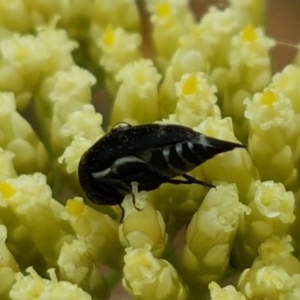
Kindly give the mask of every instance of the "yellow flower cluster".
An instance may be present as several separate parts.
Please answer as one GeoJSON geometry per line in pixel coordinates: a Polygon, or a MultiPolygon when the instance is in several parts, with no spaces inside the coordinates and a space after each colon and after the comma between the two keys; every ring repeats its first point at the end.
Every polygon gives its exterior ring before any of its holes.
{"type": "MultiPolygon", "coordinates": [[[[196,18],[188,0],[133,0],[53,1],[0,0],[0,299],[14,300],[91,299],[96,300],[113,298],[126,299],[210,299],[215,300],[300,299],[300,211],[299,207],[300,125],[300,55],[278,74],[272,74],[269,51],[277,43],[265,33],[266,0],[229,0],[225,8],[210,7],[200,20],[196,18]],[[136,183],[132,182],[132,193],[124,197],[121,207],[97,205],[86,199],[79,184],[77,170],[83,153],[120,121],[136,125],[156,122],[188,126],[194,130],[222,140],[244,143],[246,147],[218,155],[190,172],[191,176],[216,186],[210,189],[199,185],[164,185],[150,192],[139,191],[136,183]]],[[[122,149],[122,140],[117,147],[122,149]]]]}

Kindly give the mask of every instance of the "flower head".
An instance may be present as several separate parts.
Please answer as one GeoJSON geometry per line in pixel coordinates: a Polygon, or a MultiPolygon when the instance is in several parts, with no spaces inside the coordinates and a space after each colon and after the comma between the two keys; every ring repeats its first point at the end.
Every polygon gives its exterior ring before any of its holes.
{"type": "Polygon", "coordinates": [[[220,2],[199,17],[200,1],[176,0],[148,0],[38,1],[0,1],[0,295],[0,299],[106,299],[122,279],[125,290],[135,299],[196,299],[207,296],[209,287],[212,299],[300,299],[300,237],[299,233],[300,131],[299,53],[294,62],[273,77],[274,61],[269,50],[276,44],[265,29],[266,7],[264,0],[229,0],[225,8],[220,2]],[[185,126],[219,140],[216,144],[238,143],[235,149],[213,156],[214,148],[191,147],[194,141],[193,134],[185,126]],[[131,129],[123,132],[128,144],[109,131],[118,122],[127,122],[131,129]],[[178,125],[160,135],[151,131],[150,123],[178,125]],[[79,166],[85,168],[89,186],[78,171],[79,166]],[[204,162],[186,174],[193,161],[204,162]],[[233,279],[232,265],[242,272],[233,279]],[[47,280],[46,269],[58,268],[59,278],[52,269],[47,280]],[[86,151],[94,155],[90,161],[84,161],[86,151]],[[141,135],[135,126],[141,124],[146,132],[141,135]],[[167,166],[161,166],[162,154],[167,161],[167,166]],[[187,154],[182,146],[187,144],[191,151],[187,154]],[[113,194],[124,195],[123,199],[115,198],[113,194]],[[183,174],[177,178],[169,178],[173,174],[183,174]],[[130,181],[137,177],[141,185],[130,181]],[[195,159],[192,151],[203,159],[195,159]],[[27,269],[29,274],[16,273],[27,269]]]}

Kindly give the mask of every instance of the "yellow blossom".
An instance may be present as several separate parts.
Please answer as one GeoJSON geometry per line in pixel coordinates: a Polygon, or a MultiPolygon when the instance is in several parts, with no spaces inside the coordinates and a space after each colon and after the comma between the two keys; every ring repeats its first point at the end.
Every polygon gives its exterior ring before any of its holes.
{"type": "Polygon", "coordinates": [[[161,76],[157,71],[153,64],[150,60],[142,59],[125,66],[117,75],[116,80],[121,82],[115,101],[110,122],[113,125],[124,120],[126,118],[131,118],[140,123],[147,123],[155,121],[159,118],[159,116],[157,86],[161,76]]]}
{"type": "Polygon", "coordinates": [[[289,191],[286,191],[282,183],[275,183],[270,181],[264,182],[257,181],[253,187],[254,191],[253,200],[248,203],[252,213],[243,220],[243,224],[239,229],[235,243],[234,252],[234,264],[242,266],[249,266],[253,261],[257,254],[258,246],[267,239],[275,235],[282,237],[288,233],[295,218],[294,212],[295,200],[293,193],[289,191]]]}
{"type": "Polygon", "coordinates": [[[0,146],[6,150],[12,152],[14,156],[13,160],[16,171],[20,173],[29,173],[39,171],[47,173],[49,165],[49,158],[45,148],[30,125],[16,110],[16,102],[13,93],[0,93],[0,102],[1,106],[0,113],[0,146]]]}
{"type": "Polygon", "coordinates": [[[122,203],[123,208],[125,213],[123,221],[119,228],[119,235],[120,241],[124,248],[128,247],[139,248],[144,248],[145,245],[151,245],[151,251],[155,257],[160,257],[165,249],[167,243],[168,237],[165,231],[165,224],[160,212],[154,209],[151,204],[147,200],[147,195],[145,192],[137,193],[137,185],[133,184],[133,192],[135,199],[136,208],[133,204],[133,200],[131,195],[127,195],[122,203]]]}
{"type": "Polygon", "coordinates": [[[300,120],[299,122],[300,107],[298,99],[299,99],[300,95],[299,89],[297,87],[297,78],[299,78],[300,74],[300,68],[299,66],[291,65],[287,65],[281,72],[274,75],[270,84],[270,88],[282,93],[289,99],[294,110],[297,115],[297,124],[299,124],[300,120]]]}
{"type": "Polygon", "coordinates": [[[126,32],[122,27],[114,28],[110,25],[108,25],[105,30],[101,39],[99,45],[103,53],[100,60],[100,64],[104,67],[106,71],[114,75],[127,64],[136,60],[140,58],[141,56],[139,49],[141,42],[141,37],[136,33],[132,33],[126,32]],[[119,49],[122,48],[122,51],[119,49]]]}
{"type": "Polygon", "coordinates": [[[272,89],[266,89],[261,93],[254,94],[253,100],[246,99],[244,102],[246,106],[245,117],[250,121],[249,151],[258,170],[262,180],[273,180],[283,182],[289,188],[294,189],[299,177],[299,173],[297,169],[297,163],[300,157],[299,138],[299,130],[296,125],[295,113],[293,109],[290,101],[284,94],[272,89]]]}
{"type": "Polygon", "coordinates": [[[214,85],[210,85],[208,81],[208,77],[203,73],[198,72],[196,73],[187,73],[183,75],[180,81],[175,84],[176,92],[178,99],[175,111],[177,117],[180,124],[190,127],[197,126],[202,121],[208,117],[219,117],[221,113],[219,108],[216,104],[217,100],[215,94],[217,90],[214,85]]]}
{"type": "Polygon", "coordinates": [[[243,102],[246,106],[245,116],[253,123],[253,129],[255,132],[255,125],[257,126],[262,130],[266,131],[272,127],[280,127],[292,129],[295,126],[294,121],[294,111],[292,110],[291,103],[287,97],[283,94],[271,89],[265,89],[263,93],[258,93],[254,95],[253,100],[247,99],[243,102]]]}
{"type": "Polygon", "coordinates": [[[267,4],[264,0],[229,0],[230,6],[232,8],[233,14],[234,19],[238,22],[240,26],[244,26],[250,23],[251,22],[256,25],[259,26],[264,26],[263,22],[265,21],[265,16],[267,4]]]}
{"type": "Polygon", "coordinates": [[[250,209],[238,202],[237,186],[233,185],[219,186],[215,189],[209,191],[199,209],[195,214],[186,232],[186,239],[182,257],[184,274],[188,281],[194,285],[198,286],[207,284],[211,281],[220,279],[228,266],[230,251],[237,230],[240,214],[249,213],[250,209]]]}
{"type": "Polygon", "coordinates": [[[178,274],[172,265],[168,262],[166,260],[155,258],[150,250],[151,246],[147,245],[143,248],[139,248],[135,249],[130,247],[126,249],[126,254],[124,258],[125,263],[123,271],[123,285],[126,289],[131,294],[137,299],[161,299],[165,300],[170,299],[188,299],[187,288],[182,282],[178,274]]]}
{"type": "Polygon", "coordinates": [[[246,299],[257,299],[261,298],[278,299],[297,299],[300,295],[300,275],[296,274],[290,277],[281,267],[269,265],[264,267],[247,269],[243,271],[238,283],[238,290],[242,292],[246,297],[246,299]]]}
{"type": "Polygon", "coordinates": [[[85,246],[90,254],[91,255],[102,262],[117,268],[121,267],[121,264],[123,249],[120,243],[118,233],[118,223],[105,214],[103,214],[84,204],[81,198],[77,197],[73,199],[69,199],[66,206],[67,210],[68,211],[62,212],[62,218],[69,221],[75,233],[76,237],[80,240],[85,241],[86,245],[85,246]]]}
{"type": "Polygon", "coordinates": [[[19,268],[18,264],[13,256],[7,247],[6,243],[7,237],[7,229],[4,225],[0,225],[0,274],[2,281],[1,279],[0,292],[0,297],[3,299],[7,299],[9,291],[14,283],[15,281],[15,272],[19,272],[19,268]]]}
{"type": "MultiPolygon", "coordinates": [[[[95,84],[95,80],[94,76],[85,70],[74,65],[69,71],[61,71],[56,73],[53,78],[53,83],[54,87],[49,95],[50,99],[55,103],[66,102],[70,104],[73,97],[76,97],[76,102],[87,103],[90,99],[90,91],[89,87],[95,84]]],[[[66,107],[64,108],[69,110],[56,112],[64,116],[71,109],[66,107]]]]}
{"type": "Polygon", "coordinates": [[[75,239],[71,242],[65,242],[62,246],[60,254],[57,262],[59,267],[60,279],[59,283],[61,283],[65,280],[70,283],[76,284],[85,291],[92,295],[96,296],[101,295],[101,299],[107,299],[109,294],[108,287],[103,275],[96,263],[91,254],[90,249],[86,243],[82,240],[77,240],[75,239]]]}
{"type": "MultiPolygon", "coordinates": [[[[230,37],[236,32],[236,23],[233,17],[230,8],[222,11],[212,7],[203,17],[200,22],[190,27],[186,34],[180,37],[180,44],[173,56],[168,67],[165,72],[165,76],[159,92],[161,116],[166,117],[170,114],[174,113],[177,101],[174,84],[186,73],[204,71],[202,72],[214,71],[211,66],[227,64],[227,58],[230,41],[230,37]],[[221,48],[222,52],[215,52],[221,48]]],[[[212,74],[214,81],[216,76],[212,74]]]]}
{"type": "Polygon", "coordinates": [[[46,78],[41,85],[35,102],[36,108],[39,112],[39,121],[43,128],[43,134],[47,144],[51,149],[55,156],[61,155],[65,148],[70,142],[69,138],[61,134],[61,127],[67,122],[69,114],[73,112],[81,109],[84,104],[89,104],[91,100],[91,93],[90,86],[95,83],[95,79],[92,74],[81,68],[75,66],[67,71],[60,71],[51,76],[46,78]]]}
{"type": "Polygon", "coordinates": [[[28,267],[27,271],[30,275],[24,275],[21,273],[16,274],[16,282],[10,292],[10,296],[12,300],[31,300],[37,297],[40,299],[69,299],[88,300],[92,300],[92,297],[76,285],[66,281],[58,281],[54,269],[49,269],[48,272],[50,276],[50,280],[41,278],[32,267],[28,267]]]}
{"type": "Polygon", "coordinates": [[[51,196],[51,189],[46,183],[45,175],[38,173],[31,175],[22,175],[16,178],[8,179],[4,182],[1,183],[2,189],[6,183],[5,192],[0,193],[0,200],[6,200],[8,205],[14,213],[16,219],[25,226],[36,246],[44,255],[47,260],[52,263],[54,259],[56,259],[60,247],[63,241],[70,238],[71,230],[60,217],[59,214],[63,209],[62,205],[57,203],[51,196]],[[39,227],[39,231],[35,229],[39,227]]]}
{"type": "Polygon", "coordinates": [[[295,200],[292,192],[286,192],[283,185],[279,183],[274,185],[274,182],[270,182],[266,181],[261,183],[257,182],[255,187],[256,189],[255,195],[253,200],[255,204],[256,209],[263,215],[270,218],[277,218],[283,223],[292,223],[296,217],[293,214],[295,200]]]}
{"type": "Polygon", "coordinates": [[[21,0],[10,1],[12,2],[1,1],[0,8],[2,21],[1,22],[2,27],[6,28],[12,31],[19,32],[25,32],[29,30],[30,28],[31,23],[30,16],[28,8],[27,3],[21,0]]]}
{"type": "Polygon", "coordinates": [[[7,178],[16,177],[16,172],[14,168],[13,161],[14,154],[12,152],[3,150],[0,146],[0,181],[7,179],[7,178]]]}
{"type": "Polygon", "coordinates": [[[18,109],[23,109],[26,107],[32,96],[33,89],[35,89],[39,79],[44,70],[45,63],[48,57],[46,48],[39,39],[31,35],[26,36],[15,35],[2,40],[0,44],[1,62],[2,67],[0,71],[0,90],[7,90],[15,93],[16,101],[18,109]]]}
{"type": "Polygon", "coordinates": [[[188,1],[183,1],[166,0],[160,1],[152,5],[151,1],[148,2],[148,5],[151,15],[150,19],[153,25],[153,39],[155,48],[157,55],[156,60],[161,68],[165,67],[170,59],[177,48],[179,44],[179,40],[180,36],[186,33],[188,29],[194,22],[194,18],[189,9],[188,8],[188,1]]]}
{"type": "Polygon", "coordinates": [[[114,26],[120,26],[125,28],[128,30],[134,30],[138,28],[139,22],[139,18],[137,4],[130,0],[115,0],[113,3],[109,0],[95,0],[94,3],[93,16],[93,20],[98,26],[103,27],[108,26],[106,25],[111,24],[114,26]]]}
{"type": "MultiPolygon", "coordinates": [[[[18,67],[22,73],[26,71],[21,69],[25,67],[27,68],[31,67],[32,68],[37,68],[41,62],[43,62],[47,57],[47,51],[45,46],[37,39],[33,36],[27,36],[13,35],[10,39],[6,39],[1,42],[2,55],[2,59],[3,59],[18,67]]],[[[36,70],[32,70],[32,73],[39,71],[42,71],[38,69],[36,70]]]]}
{"type": "Polygon", "coordinates": [[[209,62],[212,66],[218,66],[226,64],[226,58],[228,54],[228,48],[230,43],[230,39],[238,28],[236,20],[233,16],[231,8],[220,10],[214,7],[210,7],[208,11],[196,26],[191,27],[187,35],[180,38],[181,47],[197,50],[201,52],[203,56],[208,58],[209,62]],[[221,53],[217,51],[219,47],[223,47],[221,53]]]}
{"type": "Polygon", "coordinates": [[[244,110],[243,101],[255,93],[260,91],[271,81],[271,68],[269,54],[270,48],[274,46],[275,42],[264,34],[261,28],[254,28],[252,24],[247,24],[239,33],[232,36],[230,45],[228,49],[227,60],[228,67],[222,70],[218,67],[213,76],[214,80],[222,97],[220,103],[221,108],[225,114],[229,115],[234,119],[236,133],[239,138],[245,141],[248,130],[248,125],[244,118],[244,110]]]}
{"type": "Polygon", "coordinates": [[[186,49],[179,49],[174,55],[171,62],[169,66],[166,70],[164,79],[159,89],[159,99],[160,113],[162,117],[166,118],[169,114],[173,114],[175,111],[177,101],[175,85],[181,78],[185,74],[191,72],[198,72],[204,70],[206,66],[205,56],[199,51],[192,50],[186,49]]]}
{"type": "MultiPolygon", "coordinates": [[[[258,179],[257,171],[248,152],[243,149],[235,149],[235,150],[225,153],[220,154],[205,163],[193,171],[191,172],[196,176],[198,174],[204,176],[205,180],[209,182],[214,182],[223,181],[236,183],[238,188],[240,200],[243,203],[248,203],[247,199],[251,198],[253,192],[252,188],[254,181],[258,179]]],[[[215,138],[228,141],[238,142],[237,138],[234,136],[232,118],[226,118],[222,119],[209,117],[198,126],[194,128],[195,130],[215,138]]]]}
{"type": "Polygon", "coordinates": [[[95,112],[95,108],[89,104],[85,104],[87,105],[83,105],[81,110],[77,110],[69,114],[67,121],[65,123],[61,129],[62,134],[70,137],[81,136],[88,139],[92,139],[98,136],[104,135],[104,132],[101,126],[102,122],[102,115],[95,112]]]}
{"type": "Polygon", "coordinates": [[[83,154],[87,149],[93,145],[96,140],[97,139],[87,139],[79,135],[76,135],[70,146],[67,147],[64,152],[59,158],[60,163],[64,162],[66,165],[66,171],[69,173],[73,173],[77,171],[80,159],[83,154]]]}
{"type": "MultiPolygon", "coordinates": [[[[252,68],[256,66],[264,66],[269,67],[269,61],[268,52],[271,47],[275,45],[275,42],[271,39],[265,36],[261,29],[256,29],[250,24],[242,29],[239,35],[234,36],[232,40],[232,44],[229,59],[230,63],[233,67],[238,66],[244,65],[252,68]]],[[[260,74],[260,77],[255,80],[249,88],[256,88],[256,85],[265,86],[267,82],[257,81],[264,79],[263,75],[266,76],[269,74],[260,74]]],[[[267,67],[266,71],[270,70],[267,67]]]]}
{"type": "Polygon", "coordinates": [[[274,236],[262,243],[258,249],[258,256],[253,263],[252,267],[258,267],[263,266],[274,265],[278,266],[282,268],[291,276],[300,272],[300,260],[291,252],[294,252],[294,249],[292,245],[292,240],[291,236],[287,235],[281,239],[275,236],[274,236]]]}
{"type": "Polygon", "coordinates": [[[45,71],[47,75],[51,75],[59,71],[66,70],[70,68],[74,65],[73,59],[71,53],[78,45],[78,43],[70,39],[67,34],[65,30],[55,28],[56,24],[56,20],[54,18],[54,22],[49,24],[48,26],[42,26],[38,28],[38,32],[37,36],[40,42],[46,47],[47,57],[47,63],[45,71]],[[58,48],[57,45],[61,45],[58,48]]]}
{"type": "Polygon", "coordinates": [[[235,287],[231,285],[226,286],[222,288],[215,282],[211,282],[209,285],[211,300],[246,300],[246,299],[240,292],[236,291],[235,287]]]}
{"type": "MultiPolygon", "coordinates": [[[[209,188],[201,185],[196,184],[190,185],[178,185],[175,189],[173,184],[164,184],[156,190],[152,191],[148,193],[148,201],[152,203],[156,209],[158,209],[162,214],[165,217],[170,213],[175,217],[177,221],[190,220],[194,213],[198,210],[199,206],[207,192],[208,192],[209,188]]],[[[203,175],[199,172],[197,172],[197,179],[204,180],[203,175]]]]}

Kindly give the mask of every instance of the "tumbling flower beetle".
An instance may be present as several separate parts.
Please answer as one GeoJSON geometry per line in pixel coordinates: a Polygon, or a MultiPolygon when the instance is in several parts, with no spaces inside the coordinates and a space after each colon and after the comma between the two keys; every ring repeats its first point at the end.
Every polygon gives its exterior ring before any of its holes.
{"type": "Polygon", "coordinates": [[[78,173],[80,184],[87,197],[94,203],[104,205],[120,205],[125,195],[131,193],[131,182],[137,182],[139,190],[149,191],[158,188],[162,183],[183,184],[192,184],[194,183],[209,186],[213,186],[186,174],[186,173],[218,154],[232,150],[238,147],[244,147],[244,145],[212,138],[181,125],[159,124],[151,124],[132,126],[122,122],[122,126],[113,129],[107,134],[101,138],[89,149],[82,156],[79,164],[78,173]],[[178,179],[177,176],[182,176],[185,180],[178,179]]]}

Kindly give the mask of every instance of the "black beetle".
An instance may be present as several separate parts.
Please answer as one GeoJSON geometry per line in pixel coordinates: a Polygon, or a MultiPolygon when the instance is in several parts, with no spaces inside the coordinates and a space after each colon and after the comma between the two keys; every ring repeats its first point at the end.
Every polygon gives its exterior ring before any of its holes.
{"type": "Polygon", "coordinates": [[[213,186],[186,174],[187,173],[207,160],[220,153],[226,152],[238,147],[244,147],[244,145],[212,138],[181,125],[161,124],[150,124],[133,126],[122,122],[122,126],[113,129],[107,134],[101,138],[89,149],[82,156],[79,164],[78,175],[81,186],[87,197],[94,203],[104,205],[120,205],[125,195],[131,193],[131,182],[138,182],[138,189],[148,191],[156,189],[163,183],[182,184],[190,184],[195,183],[203,185],[213,186]],[[175,176],[181,176],[186,180],[180,180],[175,176]]]}

